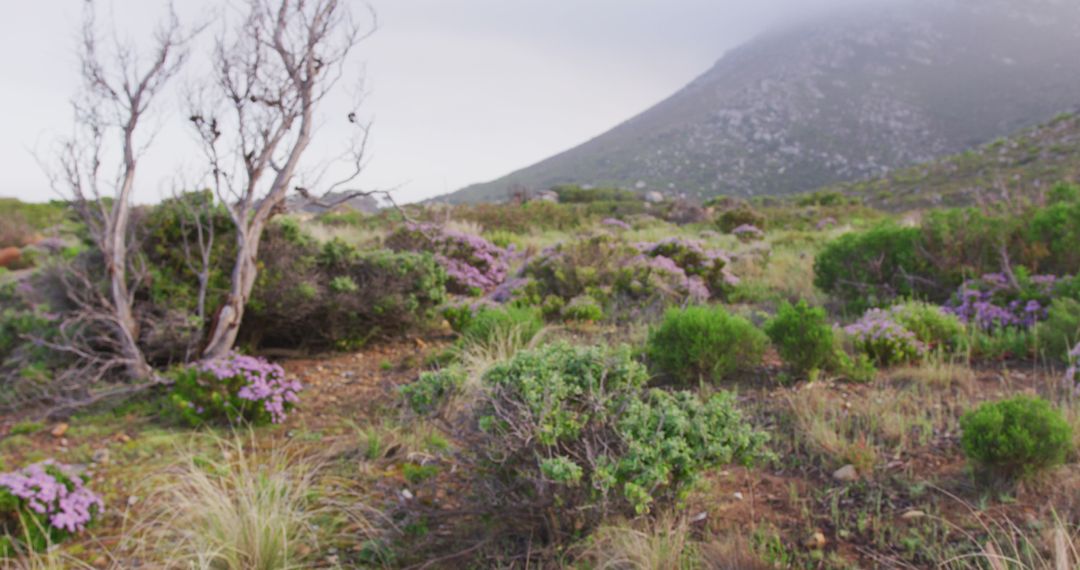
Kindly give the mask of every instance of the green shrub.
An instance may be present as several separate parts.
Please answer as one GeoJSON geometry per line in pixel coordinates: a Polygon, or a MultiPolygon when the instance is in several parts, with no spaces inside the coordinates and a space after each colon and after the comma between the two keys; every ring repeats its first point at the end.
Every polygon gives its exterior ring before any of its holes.
{"type": "Polygon", "coordinates": [[[1056,360],[1065,360],[1067,354],[1080,340],[1080,302],[1074,299],[1061,297],[1054,300],[1049,308],[1047,319],[1037,325],[1036,334],[1040,348],[1045,355],[1056,360]]]}
{"type": "Polygon", "coordinates": [[[724,212],[718,217],[716,223],[719,230],[725,233],[731,233],[734,229],[744,225],[749,225],[764,230],[767,222],[765,216],[746,206],[742,206],[737,208],[728,210],[724,212]]]}
{"type": "Polygon", "coordinates": [[[463,341],[467,344],[472,343],[487,344],[498,338],[503,338],[510,334],[519,334],[522,342],[528,342],[543,328],[544,323],[539,310],[534,307],[525,307],[511,306],[497,307],[481,306],[462,324],[460,330],[463,341]]]}
{"type": "Polygon", "coordinates": [[[818,370],[822,370],[835,364],[837,346],[834,329],[827,320],[824,308],[810,307],[804,300],[795,305],[785,302],[781,305],[775,317],[766,324],[765,331],[785,362],[798,374],[806,375],[818,370]]]}
{"type": "Polygon", "coordinates": [[[845,327],[844,331],[857,353],[864,354],[877,364],[888,366],[908,362],[917,362],[925,356],[927,351],[926,345],[918,340],[915,334],[899,324],[891,312],[879,309],[869,309],[857,323],[845,327]]]}
{"type": "Polygon", "coordinates": [[[482,378],[487,389],[474,418],[473,453],[491,474],[480,485],[495,511],[503,513],[506,524],[527,526],[521,532],[536,532],[536,526],[546,526],[546,535],[552,540],[567,532],[586,530],[609,514],[637,514],[672,505],[682,497],[705,469],[732,462],[748,462],[761,455],[765,436],[753,430],[742,418],[730,393],[720,393],[705,401],[688,392],[644,391],[649,375],[625,348],[611,351],[596,347],[577,347],[555,343],[533,351],[519,352],[515,357],[490,369],[482,378]]]}
{"type": "Polygon", "coordinates": [[[962,431],[961,445],[965,455],[979,467],[991,473],[1011,478],[1026,476],[1063,463],[1072,446],[1072,429],[1060,412],[1044,400],[1025,396],[1018,396],[1013,398],[991,403],[985,403],[962,417],[960,423],[962,431]]]}
{"type": "Polygon", "coordinates": [[[883,224],[864,232],[845,234],[825,246],[814,260],[814,282],[817,287],[844,303],[848,311],[861,312],[867,308],[885,306],[894,299],[903,297],[918,298],[928,296],[928,283],[933,283],[930,266],[920,255],[918,247],[921,232],[916,228],[907,228],[889,224],[883,224]]]}
{"type": "Polygon", "coordinates": [[[590,322],[597,322],[602,320],[604,316],[604,312],[602,306],[593,297],[586,295],[582,295],[572,299],[561,309],[560,314],[563,320],[569,321],[590,322]]]}
{"type": "Polygon", "coordinates": [[[684,309],[669,309],[660,325],[650,333],[646,350],[649,360],[658,370],[681,384],[692,384],[701,381],[718,381],[739,370],[746,370],[760,363],[766,341],[765,335],[746,319],[729,314],[723,307],[694,306],[684,309]]]}
{"type": "Polygon", "coordinates": [[[399,392],[411,410],[418,415],[426,415],[436,412],[460,387],[464,381],[464,377],[460,370],[455,368],[450,368],[437,371],[423,372],[415,382],[400,387],[399,392]]]}
{"type": "Polygon", "coordinates": [[[381,250],[362,252],[339,239],[319,245],[302,235],[290,237],[291,231],[279,225],[265,235],[260,252],[260,269],[241,330],[241,341],[249,345],[267,347],[353,349],[372,339],[398,336],[426,325],[434,318],[446,298],[447,275],[430,254],[381,250]]]}
{"type": "Polygon", "coordinates": [[[959,345],[965,333],[965,327],[956,316],[945,312],[939,306],[919,301],[909,301],[890,308],[889,312],[892,317],[900,326],[914,334],[915,338],[929,349],[952,349],[959,345]]]}

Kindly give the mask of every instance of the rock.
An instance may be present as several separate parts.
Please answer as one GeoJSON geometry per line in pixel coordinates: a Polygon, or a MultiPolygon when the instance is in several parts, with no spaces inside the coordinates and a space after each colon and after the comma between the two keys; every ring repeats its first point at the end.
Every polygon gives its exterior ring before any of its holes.
{"type": "Polygon", "coordinates": [[[815,531],[804,543],[805,547],[812,550],[819,550],[825,547],[827,540],[824,534],[820,531],[815,531]]]}
{"type": "Polygon", "coordinates": [[[103,465],[108,464],[110,457],[109,450],[106,448],[101,448],[94,451],[91,459],[93,463],[103,465]]]}
{"type": "Polygon", "coordinates": [[[127,505],[128,507],[132,507],[136,505],[139,501],[138,497],[134,495],[128,497],[127,501],[127,505]]]}
{"type": "Polygon", "coordinates": [[[848,464],[835,471],[832,475],[834,480],[842,482],[852,482],[858,480],[859,477],[854,465],[848,464]]]}
{"type": "Polygon", "coordinates": [[[412,500],[414,497],[413,493],[407,489],[403,489],[401,492],[402,497],[406,499],[407,500],[412,500]]]}
{"type": "Polygon", "coordinates": [[[708,512],[702,511],[690,519],[690,523],[697,523],[703,521],[708,517],[708,512]]]}
{"type": "Polygon", "coordinates": [[[742,501],[744,497],[742,493],[740,492],[734,492],[733,497],[737,500],[742,501]]]}
{"type": "Polygon", "coordinates": [[[650,203],[660,203],[664,201],[664,195],[657,191],[651,191],[645,194],[645,200],[650,203]]]}
{"type": "Polygon", "coordinates": [[[126,443],[131,441],[131,437],[121,431],[120,433],[115,434],[114,438],[117,442],[126,443]]]}
{"type": "Polygon", "coordinates": [[[912,520],[924,517],[927,515],[922,511],[913,509],[906,512],[901,515],[901,519],[906,520],[912,520]]]}
{"type": "Polygon", "coordinates": [[[51,431],[51,435],[55,438],[61,438],[65,435],[69,428],[69,424],[65,423],[58,423],[51,431]]]}

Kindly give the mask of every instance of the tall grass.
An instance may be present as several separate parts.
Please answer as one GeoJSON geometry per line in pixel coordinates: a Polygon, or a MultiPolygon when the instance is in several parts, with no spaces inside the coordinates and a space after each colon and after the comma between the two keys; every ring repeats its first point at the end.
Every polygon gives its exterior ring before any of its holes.
{"type": "Polygon", "coordinates": [[[322,512],[315,499],[318,495],[316,479],[322,465],[293,445],[273,444],[267,449],[255,449],[254,442],[235,437],[217,441],[220,459],[212,459],[196,452],[187,452],[174,472],[159,483],[161,490],[152,497],[153,512],[135,535],[140,542],[156,542],[160,550],[153,553],[166,567],[226,570],[279,570],[305,567],[304,556],[317,549],[319,537],[313,522],[322,512]]]}

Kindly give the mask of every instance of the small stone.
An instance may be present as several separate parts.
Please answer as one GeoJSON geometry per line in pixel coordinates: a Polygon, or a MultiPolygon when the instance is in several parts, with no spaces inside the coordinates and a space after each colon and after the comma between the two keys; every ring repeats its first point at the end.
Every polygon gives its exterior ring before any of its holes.
{"type": "Polygon", "coordinates": [[[411,500],[415,497],[414,496],[408,489],[403,489],[401,492],[402,497],[403,497],[407,500],[411,500]]]}
{"type": "Polygon", "coordinates": [[[824,534],[820,531],[815,531],[804,543],[805,547],[812,550],[820,550],[827,544],[827,540],[824,534]]]}
{"type": "Polygon", "coordinates": [[[744,497],[742,493],[740,492],[735,492],[734,494],[733,492],[733,497],[737,500],[742,501],[744,497]]]}
{"type": "Polygon", "coordinates": [[[708,517],[708,512],[702,511],[690,519],[690,523],[695,523],[703,521],[708,517]]]}
{"type": "Polygon", "coordinates": [[[93,463],[103,465],[108,463],[110,458],[109,450],[106,448],[101,448],[94,451],[91,459],[93,463]]]}
{"type": "Polygon", "coordinates": [[[911,520],[921,518],[927,515],[922,511],[913,509],[906,512],[901,515],[901,518],[905,520],[911,520]]]}
{"type": "Polygon", "coordinates": [[[125,433],[121,432],[115,435],[114,439],[121,443],[127,443],[131,441],[131,437],[125,433]]]}
{"type": "Polygon", "coordinates": [[[842,482],[852,482],[858,480],[858,474],[854,466],[850,464],[848,464],[835,471],[832,475],[833,479],[842,482]]]}
{"type": "Polygon", "coordinates": [[[69,424],[65,423],[58,423],[51,431],[51,435],[55,438],[60,438],[65,435],[69,428],[69,424]]]}
{"type": "Polygon", "coordinates": [[[128,497],[127,502],[128,507],[132,507],[136,505],[139,501],[138,497],[134,495],[128,497]]]}

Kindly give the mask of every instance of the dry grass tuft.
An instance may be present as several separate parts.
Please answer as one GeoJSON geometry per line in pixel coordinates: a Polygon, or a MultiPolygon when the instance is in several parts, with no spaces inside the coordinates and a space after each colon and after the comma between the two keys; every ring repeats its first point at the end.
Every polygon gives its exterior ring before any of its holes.
{"type": "Polygon", "coordinates": [[[747,543],[740,540],[717,540],[706,543],[695,540],[691,535],[691,530],[685,518],[663,517],[657,520],[632,524],[609,525],[600,528],[591,537],[591,544],[581,557],[590,567],[599,570],[750,570],[768,567],[755,556],[747,543]]]}
{"type": "Polygon", "coordinates": [[[220,459],[212,459],[196,452],[186,452],[177,467],[157,483],[159,490],[149,500],[151,512],[128,538],[135,541],[136,549],[152,549],[146,554],[166,568],[199,568],[229,570],[278,570],[304,567],[304,558],[318,547],[319,536],[313,521],[322,513],[316,499],[319,495],[316,479],[323,464],[293,444],[273,444],[268,448],[258,449],[252,436],[249,443],[234,435],[234,439],[217,441],[220,459]]]}

